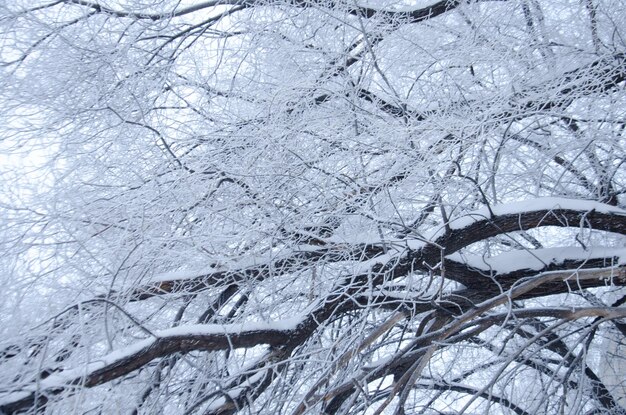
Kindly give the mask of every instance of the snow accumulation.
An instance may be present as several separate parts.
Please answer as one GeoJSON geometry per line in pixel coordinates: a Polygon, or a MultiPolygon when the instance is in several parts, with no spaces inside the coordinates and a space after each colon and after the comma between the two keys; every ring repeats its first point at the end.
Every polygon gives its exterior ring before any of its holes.
{"type": "Polygon", "coordinates": [[[181,280],[192,279],[199,276],[219,271],[219,269],[212,267],[205,267],[203,268],[189,269],[177,270],[163,273],[159,274],[152,279],[153,282],[157,282],[177,280],[181,280]]]}
{"type": "Polygon", "coordinates": [[[607,265],[617,266],[626,264],[626,248],[616,248],[598,247],[585,249],[578,247],[559,247],[553,248],[514,251],[501,254],[494,257],[484,257],[473,254],[467,254],[455,253],[447,256],[449,259],[467,264],[471,267],[489,272],[506,273],[522,269],[540,270],[551,264],[558,264],[568,260],[582,261],[587,260],[616,257],[618,259],[616,263],[607,265]]]}
{"type": "MultiPolygon", "coordinates": [[[[556,197],[545,197],[504,204],[491,206],[491,210],[495,216],[500,216],[521,214],[539,211],[562,210],[571,210],[585,212],[595,211],[600,213],[616,215],[622,216],[626,216],[626,211],[617,207],[594,201],[588,200],[572,199],[556,197]]],[[[477,222],[491,218],[491,214],[488,207],[486,206],[451,220],[449,224],[450,229],[455,230],[466,228],[477,222]]],[[[442,227],[429,236],[429,240],[434,240],[443,235],[446,230],[442,227]]]]}
{"type": "Polygon", "coordinates": [[[21,391],[8,394],[0,399],[0,406],[28,397],[31,393],[38,389],[42,390],[65,386],[79,378],[90,375],[99,370],[123,360],[151,347],[157,340],[171,337],[186,336],[190,337],[212,335],[237,335],[269,330],[286,331],[295,329],[305,319],[303,314],[295,317],[272,322],[251,322],[221,325],[215,324],[197,324],[180,326],[155,332],[155,337],[145,339],[101,357],[88,364],[72,369],[65,370],[51,375],[47,378],[40,381],[38,385],[30,385],[21,391]]]}
{"type": "Polygon", "coordinates": [[[236,335],[247,332],[276,330],[277,331],[287,331],[296,329],[298,325],[305,319],[302,315],[290,318],[272,322],[245,322],[233,324],[226,324],[222,325],[216,324],[196,324],[179,326],[164,330],[159,331],[154,334],[159,338],[163,338],[177,336],[193,336],[221,334],[230,335],[236,335]]]}
{"type": "Polygon", "coordinates": [[[102,357],[95,361],[79,367],[62,371],[51,375],[37,384],[28,385],[22,391],[11,393],[0,398],[0,406],[15,402],[27,397],[37,390],[43,390],[66,386],[74,380],[84,376],[90,375],[96,371],[112,364],[136,353],[152,345],[157,340],[154,338],[150,338],[135,343],[120,350],[112,352],[102,357]]]}
{"type": "Polygon", "coordinates": [[[214,273],[221,272],[226,272],[230,270],[239,270],[249,268],[280,259],[282,257],[265,255],[263,256],[252,256],[235,261],[231,260],[217,266],[199,267],[172,271],[159,274],[152,278],[152,282],[175,281],[187,280],[214,273]]]}
{"type": "MultiPolygon", "coordinates": [[[[499,216],[532,212],[547,210],[561,210],[594,211],[602,213],[626,216],[626,211],[617,207],[594,201],[553,197],[546,197],[499,205],[491,207],[494,215],[499,216]]],[[[478,221],[490,218],[491,216],[488,208],[484,207],[480,209],[458,218],[450,221],[450,229],[462,229],[478,221]]]]}
{"type": "MultiPolygon", "coordinates": [[[[626,210],[595,201],[554,197],[546,197],[492,206],[491,210],[495,216],[513,215],[546,210],[573,210],[585,212],[593,211],[615,215],[626,216],[626,210]]],[[[271,251],[262,255],[252,255],[234,260],[229,260],[218,266],[214,266],[174,271],[160,274],[153,278],[152,282],[193,279],[210,273],[246,269],[286,258],[296,252],[312,252],[321,248],[319,246],[307,245],[299,245],[296,251],[281,252],[271,251]]],[[[465,228],[477,222],[490,218],[491,214],[488,207],[483,207],[454,219],[449,222],[450,229],[457,230],[465,228]]],[[[402,239],[398,240],[390,239],[386,243],[416,250],[423,248],[429,242],[413,239],[402,239]]],[[[392,258],[380,256],[360,265],[361,271],[364,272],[375,263],[383,263],[392,258]]],[[[335,240],[331,237],[327,241],[338,243],[379,243],[379,239],[372,239],[348,241],[339,238],[335,240]]],[[[429,235],[427,240],[434,241],[445,233],[445,229],[441,227],[429,235]]],[[[536,267],[543,268],[543,259],[537,259],[531,255],[530,257],[536,267]]],[[[482,267],[476,266],[478,268],[490,267],[482,261],[482,267]]],[[[507,261],[502,259],[500,266],[507,261]]]]}

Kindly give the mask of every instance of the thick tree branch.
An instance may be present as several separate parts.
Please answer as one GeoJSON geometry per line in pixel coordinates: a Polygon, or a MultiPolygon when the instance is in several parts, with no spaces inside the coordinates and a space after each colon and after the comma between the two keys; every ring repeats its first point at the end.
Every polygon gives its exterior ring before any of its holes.
{"type": "Polygon", "coordinates": [[[250,347],[265,344],[272,346],[279,346],[288,344],[297,328],[299,320],[285,321],[275,327],[270,324],[206,325],[183,326],[155,333],[157,337],[144,340],[105,356],[83,368],[68,370],[54,374],[38,382],[38,384],[24,390],[14,392],[0,400],[0,412],[10,414],[26,409],[33,405],[39,395],[55,395],[74,385],[93,387],[123,376],[142,367],[154,359],[178,353],[186,353],[192,351],[206,351],[227,350],[231,348],[250,347]]]}

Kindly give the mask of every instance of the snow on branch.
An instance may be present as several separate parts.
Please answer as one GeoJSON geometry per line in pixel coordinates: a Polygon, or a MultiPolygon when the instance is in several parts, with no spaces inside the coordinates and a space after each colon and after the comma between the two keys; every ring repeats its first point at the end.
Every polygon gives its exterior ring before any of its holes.
{"type": "MultiPolygon", "coordinates": [[[[427,241],[408,238],[392,241],[397,246],[405,245],[412,251],[398,264],[398,271],[405,272],[402,263],[406,266],[408,260],[413,268],[426,270],[423,263],[435,264],[441,260],[442,251],[448,256],[471,244],[500,234],[546,226],[571,227],[581,227],[626,234],[626,210],[595,201],[551,197],[547,197],[483,208],[453,219],[449,223],[450,232],[446,234],[444,227],[434,231],[427,241]]],[[[384,249],[372,243],[338,244],[329,243],[327,247],[296,246],[292,251],[272,260],[267,258],[250,258],[229,265],[227,269],[217,269],[193,271],[176,271],[158,276],[154,282],[134,289],[130,296],[130,300],[142,300],[157,295],[180,292],[193,292],[210,287],[217,282],[231,281],[236,282],[250,279],[261,280],[271,276],[284,275],[320,261],[328,262],[344,261],[348,258],[357,258],[371,266],[388,261],[398,261],[398,256],[382,255],[384,249]]],[[[498,266],[481,265],[476,259],[467,265],[478,270],[494,269],[498,273],[498,266]]],[[[585,253],[577,252],[575,257],[568,257],[566,252],[561,252],[562,259],[585,259],[585,253]]],[[[556,251],[543,251],[543,255],[555,255],[556,251]]],[[[448,257],[460,262],[458,257],[448,257]]],[[[597,251],[592,258],[599,258],[597,251]]],[[[615,256],[613,251],[607,258],[615,256]]]]}
{"type": "MultiPolygon", "coordinates": [[[[184,16],[207,9],[228,5],[250,7],[266,5],[268,3],[255,0],[210,0],[172,10],[168,13],[143,13],[127,12],[106,7],[94,1],[82,0],[64,0],[68,3],[87,7],[97,12],[121,18],[130,18],[156,21],[184,16]]],[[[405,19],[412,23],[424,21],[436,17],[456,8],[464,2],[460,1],[441,0],[430,5],[423,7],[412,9],[392,11],[388,10],[352,5],[346,10],[349,14],[361,17],[370,18],[377,16],[382,16],[391,19],[405,19]]],[[[324,4],[316,1],[302,0],[292,0],[287,2],[294,6],[306,8],[323,6],[324,4]]],[[[339,5],[331,2],[327,5],[338,9],[339,5]]]]}
{"type": "Polygon", "coordinates": [[[455,270],[449,278],[468,285],[472,284],[471,277],[476,279],[473,283],[482,283],[491,281],[495,276],[499,279],[510,278],[515,274],[518,278],[543,272],[555,270],[621,266],[626,265],[626,248],[591,247],[587,249],[576,247],[560,247],[529,250],[518,250],[501,254],[494,257],[487,257],[471,254],[461,254],[457,252],[446,257],[446,267],[455,270]],[[458,272],[462,275],[454,275],[458,272]]]}
{"type": "MultiPolygon", "coordinates": [[[[221,325],[199,325],[183,326],[156,332],[155,337],[144,340],[105,356],[83,367],[67,370],[54,374],[34,385],[4,397],[0,402],[0,410],[10,412],[31,406],[39,393],[57,394],[64,391],[67,385],[95,386],[125,375],[159,357],[196,350],[211,351],[260,345],[280,346],[286,344],[297,330],[301,331],[298,336],[302,341],[317,328],[320,323],[338,310],[332,304],[340,304],[342,294],[328,302],[306,319],[301,317],[274,323],[252,323],[221,325]]],[[[372,248],[370,268],[383,270],[381,262],[396,264],[388,272],[393,276],[406,275],[420,266],[407,267],[418,258],[433,261],[440,258],[442,252],[451,254],[472,243],[503,233],[543,226],[581,226],[621,233],[626,231],[626,212],[622,209],[596,202],[556,198],[542,198],[522,202],[482,209],[452,220],[447,232],[436,232],[432,243],[420,242],[418,249],[395,255],[386,254],[377,258],[378,251],[372,248]]],[[[459,255],[450,255],[450,261],[462,261],[476,272],[485,272],[490,269],[505,275],[513,273],[523,264],[532,273],[543,270],[547,264],[563,264],[566,270],[570,260],[588,261],[592,259],[618,258],[614,264],[615,274],[621,277],[624,253],[623,249],[599,249],[591,252],[569,248],[562,250],[537,250],[534,263],[526,261],[527,252],[506,254],[503,258],[488,259],[482,267],[476,259],[467,260],[459,255]]],[[[542,288],[547,284],[558,285],[557,291],[565,289],[562,283],[569,281],[585,285],[584,281],[590,281],[591,286],[599,286],[607,275],[607,269],[586,271],[573,272],[545,273],[520,287],[511,280],[510,285],[514,292],[491,298],[492,291],[485,288],[485,297],[490,299],[488,309],[493,307],[493,301],[507,301],[511,298],[536,295],[536,290],[541,289],[541,296],[555,291],[542,288]]],[[[474,309],[472,316],[485,310],[485,304],[481,307],[472,306],[479,297],[459,291],[443,298],[442,307],[447,303],[453,304],[454,309],[474,309]],[[461,304],[460,297],[473,300],[465,305],[461,304]]],[[[196,284],[207,284],[206,275],[194,278],[189,275],[169,274],[181,278],[163,282],[169,284],[169,293],[180,287],[189,288],[189,280],[196,284]]],[[[296,260],[300,252],[286,262],[291,268],[304,265],[296,260]]],[[[261,276],[259,268],[251,268],[252,272],[241,270],[250,277],[261,276]]],[[[346,296],[359,290],[352,279],[346,296]]],[[[315,250],[314,255],[306,258],[305,263],[319,257],[315,250]]],[[[359,306],[356,301],[346,308],[352,309],[359,306]]],[[[216,282],[213,274],[210,282],[216,282]]]]}
{"type": "Polygon", "coordinates": [[[578,227],[617,233],[626,235],[626,211],[610,205],[592,201],[562,198],[547,197],[490,207],[485,207],[451,220],[447,228],[443,227],[437,230],[429,239],[432,243],[427,244],[414,257],[424,257],[431,260],[440,256],[443,249],[446,256],[472,244],[497,235],[547,226],[566,227],[578,227]]]}
{"type": "Polygon", "coordinates": [[[200,350],[205,351],[227,350],[232,348],[251,347],[264,344],[275,346],[285,344],[303,319],[298,317],[271,323],[255,322],[239,324],[217,325],[197,325],[181,326],[156,332],[155,337],[146,339],[110,353],[84,366],[66,370],[53,374],[46,378],[19,391],[13,392],[0,398],[0,413],[12,413],[32,406],[38,395],[57,394],[74,385],[93,387],[125,375],[140,368],[154,359],[174,354],[200,350]]]}

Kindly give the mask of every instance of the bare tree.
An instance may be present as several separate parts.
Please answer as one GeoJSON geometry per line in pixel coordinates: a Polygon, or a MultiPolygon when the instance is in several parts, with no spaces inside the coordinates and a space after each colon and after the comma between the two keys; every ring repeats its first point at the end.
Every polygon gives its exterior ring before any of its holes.
{"type": "Polygon", "coordinates": [[[626,54],[626,3],[618,0],[409,1],[251,0],[14,0],[0,4],[1,61],[0,230],[2,299],[0,309],[0,413],[336,414],[626,414],[626,54]]]}

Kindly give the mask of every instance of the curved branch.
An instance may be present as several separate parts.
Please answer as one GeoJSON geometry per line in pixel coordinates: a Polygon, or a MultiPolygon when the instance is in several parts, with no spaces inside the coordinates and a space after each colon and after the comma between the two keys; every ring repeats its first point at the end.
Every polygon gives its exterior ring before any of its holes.
{"type": "Polygon", "coordinates": [[[430,239],[432,243],[424,244],[414,251],[408,258],[418,264],[423,262],[434,263],[440,261],[442,249],[447,256],[472,244],[502,234],[547,226],[566,227],[584,227],[588,226],[595,230],[626,234],[626,211],[603,203],[570,199],[548,197],[492,207],[493,218],[487,207],[452,220],[449,224],[450,231],[446,233],[440,230],[430,239]]]}
{"type": "MultiPolygon", "coordinates": [[[[178,9],[175,9],[168,13],[140,13],[126,12],[109,8],[94,1],[84,0],[63,0],[65,3],[88,7],[96,12],[122,18],[130,18],[156,21],[184,16],[205,9],[228,5],[240,5],[253,6],[266,4],[258,0],[209,0],[178,9]]],[[[408,11],[394,11],[351,5],[347,10],[348,14],[369,18],[376,16],[383,16],[389,19],[404,19],[411,23],[421,22],[443,14],[458,7],[463,1],[440,0],[432,5],[408,11]]],[[[313,0],[292,0],[287,3],[303,8],[320,7],[320,3],[313,0]]],[[[329,8],[338,8],[339,4],[330,1],[329,8]]]]}
{"type": "Polygon", "coordinates": [[[93,387],[123,376],[142,367],[156,358],[193,351],[207,351],[226,350],[232,348],[251,347],[263,344],[278,346],[288,343],[300,320],[283,321],[280,325],[257,323],[230,325],[206,325],[182,326],[157,332],[156,337],[144,340],[120,350],[111,353],[86,366],[60,372],[39,381],[39,385],[33,385],[27,389],[9,394],[0,401],[0,413],[13,413],[26,409],[34,404],[38,395],[55,395],[63,392],[74,386],[93,387]]]}

